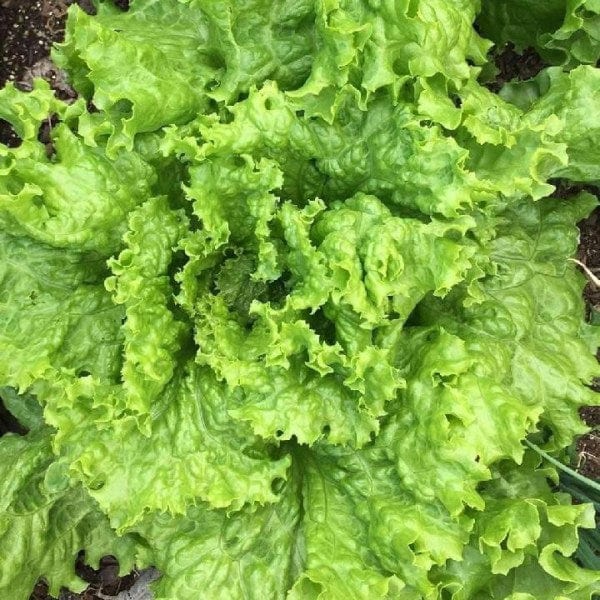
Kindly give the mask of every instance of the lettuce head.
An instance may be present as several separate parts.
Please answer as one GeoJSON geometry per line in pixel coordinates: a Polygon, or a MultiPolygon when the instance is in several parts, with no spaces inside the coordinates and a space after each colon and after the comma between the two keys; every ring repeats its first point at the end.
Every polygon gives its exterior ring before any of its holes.
{"type": "Polygon", "coordinates": [[[597,2],[554,0],[536,22],[518,17],[533,3],[466,0],[133,0],[127,13],[102,0],[94,17],[72,5],[64,43],[53,54],[79,95],[74,103],[62,103],[42,80],[27,94],[10,84],[0,91],[0,115],[20,135],[20,146],[0,150],[0,396],[28,433],[0,438],[0,598],[26,600],[37,578],[47,578],[51,592],[85,587],[72,568],[81,548],[92,565],[107,553],[117,556],[122,570],[153,565],[163,574],[152,589],[157,600],[237,599],[344,600],[588,600],[600,591],[599,574],[574,562],[579,528],[594,528],[594,509],[556,491],[557,472],[524,442],[528,438],[558,458],[584,428],[577,409],[596,400],[587,385],[600,371],[594,356],[599,336],[584,322],[583,277],[570,260],[579,242],[575,224],[596,206],[588,191],[565,200],[554,196],[556,177],[594,185],[600,181],[600,73],[593,65],[597,2]],[[479,82],[492,45],[531,38],[555,62],[535,80],[493,93],[479,82]],[[39,127],[54,116],[51,152],[38,139],[39,127]]]}

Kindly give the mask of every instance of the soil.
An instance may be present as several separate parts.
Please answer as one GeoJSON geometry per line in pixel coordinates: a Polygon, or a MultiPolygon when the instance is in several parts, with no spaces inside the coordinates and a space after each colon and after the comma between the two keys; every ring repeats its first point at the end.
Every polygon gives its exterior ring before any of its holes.
{"type": "MultiPolygon", "coordinates": [[[[100,563],[100,568],[96,570],[85,564],[85,556],[83,552],[77,558],[75,567],[78,575],[89,584],[88,588],[80,594],[64,591],[59,595],[59,600],[99,600],[98,592],[108,596],[115,596],[121,591],[130,589],[136,579],[136,573],[132,573],[123,577],[118,577],[119,567],[118,561],[114,557],[108,556],[103,558],[100,563]]],[[[45,581],[40,581],[36,586],[29,600],[52,600],[48,593],[48,586],[45,581]]]]}
{"type": "MultiPolygon", "coordinates": [[[[597,208],[588,219],[580,224],[581,234],[579,260],[600,277],[600,208],[597,208]]],[[[584,294],[591,311],[596,311],[600,317],[600,287],[590,281],[587,286],[584,294]]],[[[596,195],[600,195],[599,191],[596,189],[596,195]]]]}
{"type": "Polygon", "coordinates": [[[498,71],[493,81],[488,83],[487,86],[490,90],[496,93],[500,90],[505,83],[515,80],[525,80],[530,79],[537,75],[547,65],[539,55],[533,48],[526,48],[521,55],[517,53],[513,44],[509,43],[503,48],[494,50],[492,57],[498,71]]]}
{"type": "MultiPolygon", "coordinates": [[[[588,434],[581,437],[577,442],[578,464],[578,470],[584,475],[592,479],[600,480],[600,406],[591,406],[581,409],[581,415],[584,420],[593,430],[588,434]]],[[[591,216],[580,224],[581,235],[579,253],[579,260],[600,277],[600,207],[593,212],[591,216]]],[[[588,313],[591,318],[600,318],[600,288],[590,280],[584,291],[588,313]]],[[[593,382],[592,387],[596,392],[600,393],[600,377],[593,382]]],[[[600,350],[597,355],[600,362],[600,350]]],[[[597,189],[595,194],[600,196],[597,189]]]]}
{"type": "MultiPolygon", "coordinates": [[[[88,12],[94,13],[92,0],[0,0],[0,88],[7,82],[13,82],[22,89],[29,89],[33,77],[40,76],[48,80],[61,98],[69,100],[75,94],[67,85],[62,73],[48,60],[52,43],[62,40],[67,8],[75,3],[88,12]]],[[[85,564],[85,556],[81,552],[76,561],[76,571],[90,586],[80,594],[61,592],[61,600],[100,600],[97,594],[116,595],[119,591],[129,589],[137,576],[133,573],[122,578],[118,578],[118,562],[112,557],[104,557],[97,571],[85,564]]],[[[493,55],[498,72],[494,81],[486,85],[495,93],[508,81],[530,79],[546,66],[531,47],[519,55],[510,44],[493,55]]],[[[592,270],[600,268],[600,209],[580,225],[581,239],[579,259],[592,270]]],[[[600,479],[600,431],[581,437],[577,444],[579,469],[586,476],[600,479]]],[[[21,434],[25,433],[0,402],[0,434],[11,431],[21,434]]],[[[584,291],[589,313],[596,309],[600,311],[600,290],[590,283],[584,291]]],[[[0,119],[0,142],[13,146],[21,141],[7,122],[0,119]]],[[[582,408],[582,417],[591,427],[600,428],[600,405],[582,408]]],[[[598,196],[599,189],[558,182],[557,196],[566,197],[582,189],[587,189],[598,196]]],[[[52,600],[44,580],[36,585],[30,600],[52,600]]],[[[129,6],[129,0],[114,0],[115,4],[125,11],[129,6]]],[[[600,380],[594,388],[600,392],[600,380]]]]}
{"type": "Polygon", "coordinates": [[[600,430],[598,427],[600,424],[600,406],[583,407],[580,412],[583,419],[590,426],[596,428],[591,432],[583,436],[578,440],[577,445],[578,464],[575,465],[580,473],[591,479],[600,480],[600,430]]]}

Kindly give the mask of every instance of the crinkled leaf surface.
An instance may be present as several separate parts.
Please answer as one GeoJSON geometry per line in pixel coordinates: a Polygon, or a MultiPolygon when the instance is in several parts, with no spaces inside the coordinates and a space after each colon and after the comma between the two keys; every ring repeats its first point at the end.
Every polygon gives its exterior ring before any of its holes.
{"type": "Polygon", "coordinates": [[[102,556],[113,553],[119,556],[121,570],[124,574],[133,566],[135,558],[135,541],[128,536],[118,537],[111,528],[105,515],[96,503],[80,485],[69,483],[64,463],[55,461],[51,451],[49,429],[44,428],[23,438],[10,434],[0,440],[2,495],[0,503],[0,548],[2,559],[0,574],[0,591],[5,598],[28,598],[38,577],[46,576],[50,583],[50,593],[56,596],[62,586],[76,590],[84,588],[85,584],[74,573],[73,566],[79,551],[84,548],[89,564],[98,565],[102,556]]]}
{"type": "Polygon", "coordinates": [[[533,42],[555,63],[569,68],[594,62],[596,1],[498,2],[423,0],[315,1],[133,0],[127,13],[99,0],[95,17],[71,7],[65,42],[54,53],[82,98],[70,105],[57,100],[42,81],[27,95],[11,85],[0,91],[0,114],[23,139],[17,148],[0,147],[0,387],[8,408],[31,433],[0,439],[0,596],[26,600],[37,577],[47,577],[53,590],[82,588],[71,567],[80,548],[95,563],[104,553],[118,556],[122,569],[155,565],[163,575],[153,588],[157,599],[432,600],[590,600],[599,590],[599,577],[574,563],[579,528],[594,527],[592,509],[554,491],[556,476],[523,441],[529,436],[558,458],[583,428],[577,408],[596,401],[587,385],[597,373],[594,336],[583,322],[582,277],[570,261],[577,248],[577,224],[597,202],[588,192],[567,200],[552,199],[555,177],[594,184],[598,181],[597,69],[547,69],[531,82],[508,85],[496,95],[476,81],[491,45],[472,26],[481,9],[478,29],[496,41],[533,42]],[[55,114],[51,149],[36,140],[40,124],[55,114]]]}
{"type": "Polygon", "coordinates": [[[572,68],[580,64],[595,64],[600,57],[600,3],[596,0],[549,0],[545,2],[538,2],[534,0],[483,0],[479,23],[482,34],[500,45],[511,41],[520,50],[533,46],[544,59],[552,63],[572,68]]]}

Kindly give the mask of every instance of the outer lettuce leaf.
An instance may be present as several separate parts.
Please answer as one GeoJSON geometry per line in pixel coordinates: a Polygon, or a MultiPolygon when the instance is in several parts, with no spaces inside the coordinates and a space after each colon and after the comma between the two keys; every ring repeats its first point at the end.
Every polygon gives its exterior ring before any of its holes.
{"type": "Polygon", "coordinates": [[[598,365],[580,333],[584,309],[581,294],[582,277],[568,260],[576,251],[577,231],[572,224],[580,220],[597,202],[588,193],[569,203],[549,199],[535,204],[521,203],[505,214],[505,225],[499,228],[498,236],[491,245],[491,258],[495,274],[481,281],[482,302],[465,306],[463,302],[468,290],[457,290],[445,300],[423,303],[423,320],[439,324],[464,339],[476,341],[487,355],[497,357],[498,378],[509,382],[512,393],[516,393],[525,404],[544,408],[540,418],[542,427],[550,433],[549,447],[558,449],[568,445],[574,434],[586,431],[577,413],[579,406],[595,403],[594,392],[580,384],[591,381],[598,374],[598,365]]]}
{"type": "Polygon", "coordinates": [[[190,508],[185,516],[152,515],[140,525],[140,531],[147,543],[140,553],[140,560],[145,564],[154,564],[164,574],[154,587],[155,600],[190,599],[197,598],[199,590],[208,597],[218,600],[232,598],[247,598],[253,600],[263,598],[284,598],[302,564],[303,545],[297,529],[303,513],[298,498],[298,480],[295,476],[290,482],[284,485],[278,502],[263,507],[249,508],[233,513],[213,509],[203,504],[190,508]]]}
{"type": "Polygon", "coordinates": [[[46,83],[39,80],[32,93],[27,94],[17,90],[11,85],[0,91],[1,116],[10,122],[23,139],[22,144],[14,149],[0,145],[0,220],[3,229],[14,235],[23,235],[51,246],[93,252],[106,257],[118,250],[125,227],[125,218],[128,212],[147,197],[156,180],[153,170],[139,155],[121,152],[109,159],[104,149],[88,147],[64,122],[52,128],[51,152],[36,139],[42,121],[58,115],[70,123],[76,123],[84,109],[82,100],[71,106],[56,99],[46,83]]]}
{"type": "Polygon", "coordinates": [[[484,0],[478,21],[482,34],[500,45],[510,42],[514,43],[518,50],[533,46],[545,60],[557,65],[562,65],[571,68],[580,64],[595,64],[600,57],[600,3],[596,0],[549,0],[545,2],[537,2],[533,0],[484,0]]]}
{"type": "Polygon", "coordinates": [[[598,130],[597,116],[595,108],[598,103],[597,97],[598,69],[587,66],[581,66],[567,73],[557,68],[548,68],[530,81],[509,83],[499,93],[505,100],[526,112],[528,121],[540,125],[558,117],[562,126],[554,128],[553,137],[555,141],[565,145],[568,161],[554,166],[549,173],[550,176],[561,177],[580,182],[596,183],[599,179],[595,138],[598,130]]]}
{"type": "Polygon", "coordinates": [[[420,80],[414,91],[414,98],[424,116],[433,118],[451,128],[457,126],[460,113],[447,96],[448,91],[460,88],[472,75],[467,59],[477,64],[483,64],[488,46],[471,27],[475,15],[476,3],[468,0],[450,4],[435,0],[396,3],[392,2],[366,3],[351,1],[336,0],[317,4],[318,9],[315,25],[318,49],[310,76],[303,86],[289,94],[308,114],[320,116],[330,122],[341,105],[336,90],[350,84],[362,90],[366,99],[380,88],[390,88],[395,96],[412,77],[420,80]]]}
{"type": "Polygon", "coordinates": [[[216,382],[213,375],[193,365],[178,373],[162,392],[159,402],[154,402],[152,420],[147,423],[142,434],[134,417],[123,417],[97,432],[93,440],[86,439],[86,427],[79,422],[81,416],[102,398],[99,391],[94,389],[75,397],[76,389],[67,390],[67,398],[55,400],[47,418],[64,432],[60,437],[60,449],[71,464],[71,476],[83,481],[91,494],[110,518],[112,526],[121,531],[141,520],[146,512],[157,511],[181,514],[198,498],[215,507],[239,508],[247,502],[275,502],[279,498],[272,488],[273,482],[285,479],[289,457],[274,458],[272,449],[243,426],[231,420],[227,414],[227,389],[216,382]],[[59,410],[69,402],[78,404],[79,410],[71,410],[70,419],[59,410]]]}
{"type": "MultiPolygon", "coordinates": [[[[13,83],[9,83],[0,90],[0,118],[9,122],[27,148],[27,142],[35,141],[41,124],[49,115],[55,112],[61,114],[66,110],[66,105],[55,98],[54,93],[47,82],[40,80],[36,80],[32,92],[28,94],[23,93],[15,87],[13,83]]],[[[4,169],[5,157],[15,151],[0,145],[0,155],[4,169]]]]}
{"type": "Polygon", "coordinates": [[[319,3],[305,0],[300,2],[289,0],[279,0],[275,3],[262,0],[252,0],[242,5],[230,0],[212,0],[208,2],[192,0],[188,2],[190,9],[200,10],[210,39],[204,44],[204,51],[214,53],[213,61],[219,66],[207,88],[212,99],[229,103],[243,93],[247,92],[252,85],[258,85],[267,80],[276,80],[283,89],[300,87],[310,71],[314,53],[319,45],[313,26],[316,11],[320,9],[319,3]]]}
{"type": "Polygon", "coordinates": [[[548,112],[542,116],[538,113],[523,112],[481,86],[471,83],[461,93],[463,104],[463,120],[458,133],[462,145],[469,149],[469,161],[466,165],[482,179],[506,196],[521,196],[526,194],[537,200],[553,192],[554,188],[546,180],[566,165],[568,157],[559,134],[565,125],[554,113],[548,112]]]}
{"type": "Polygon", "coordinates": [[[290,98],[306,113],[332,120],[340,105],[339,90],[351,85],[359,88],[366,98],[384,86],[396,94],[410,78],[422,79],[415,90],[421,112],[449,127],[456,127],[461,116],[447,96],[448,91],[458,89],[474,74],[466,59],[482,65],[488,45],[471,27],[477,3],[470,0],[451,5],[437,0],[420,0],[412,6],[385,2],[372,6],[349,0],[329,2],[281,0],[275,3],[255,0],[242,6],[230,0],[178,1],[135,0],[125,16],[103,1],[97,16],[91,17],[73,6],[67,29],[66,41],[55,55],[57,63],[71,72],[74,87],[110,115],[110,123],[94,116],[81,120],[88,139],[109,134],[109,155],[120,147],[131,148],[135,134],[172,123],[182,123],[214,106],[211,101],[230,103],[254,86],[271,79],[290,92],[290,98]],[[167,25],[171,34],[168,41],[163,34],[167,25]]]}
{"type": "Polygon", "coordinates": [[[529,451],[520,466],[505,462],[493,469],[493,479],[482,487],[481,492],[489,508],[475,516],[475,526],[471,544],[466,547],[461,561],[451,561],[444,570],[438,570],[439,588],[446,590],[452,600],[474,599],[479,600],[494,597],[516,600],[534,600],[538,598],[589,600],[600,590],[597,573],[583,569],[564,557],[573,553],[577,545],[577,527],[595,527],[593,509],[588,505],[572,505],[569,496],[553,492],[549,480],[556,482],[558,478],[555,470],[538,467],[539,456],[529,451]]]}
{"type": "Polygon", "coordinates": [[[2,558],[2,568],[0,572],[0,593],[7,598],[28,598],[38,578],[42,576],[48,581],[50,594],[57,596],[61,586],[80,591],[87,585],[74,574],[75,560],[79,551],[85,548],[88,564],[97,565],[102,556],[113,553],[119,556],[121,572],[126,573],[134,566],[135,544],[131,537],[117,538],[110,526],[106,517],[81,486],[70,484],[62,464],[51,459],[49,430],[45,428],[24,438],[12,435],[4,436],[0,441],[0,479],[3,489],[0,504],[0,551],[2,558]]]}
{"type": "Polygon", "coordinates": [[[433,587],[428,580],[428,572],[433,564],[443,564],[450,558],[458,558],[471,526],[470,519],[462,517],[453,520],[440,505],[434,502],[420,504],[410,490],[401,484],[392,462],[387,457],[384,443],[354,454],[343,450],[321,448],[300,457],[304,473],[304,518],[301,531],[306,554],[304,570],[289,593],[292,598],[407,598],[432,597],[433,587]]]}
{"type": "Polygon", "coordinates": [[[0,272],[3,293],[1,302],[3,317],[0,323],[0,371],[3,383],[24,390],[39,378],[46,378],[51,382],[58,372],[66,369],[71,376],[92,374],[97,377],[110,379],[117,378],[121,363],[120,352],[122,309],[113,305],[102,284],[107,272],[102,260],[93,254],[54,249],[26,238],[2,233],[0,247],[2,257],[0,272]]]}
{"type": "Polygon", "coordinates": [[[84,115],[81,124],[88,140],[93,141],[96,134],[110,135],[109,154],[113,155],[119,147],[132,148],[134,133],[153,130],[170,122],[185,122],[207,106],[203,87],[213,71],[199,59],[199,40],[191,31],[203,32],[196,14],[177,2],[140,2],[141,8],[129,15],[120,15],[118,28],[114,19],[115,8],[102,10],[97,17],[92,17],[76,6],[71,6],[66,33],[66,41],[54,55],[56,63],[70,72],[73,86],[98,108],[108,113],[110,119],[97,115],[84,115]],[[166,23],[173,29],[168,39],[164,34],[166,23]]]}
{"type": "Polygon", "coordinates": [[[524,403],[503,381],[502,354],[495,356],[482,352],[481,346],[470,336],[464,340],[441,329],[432,328],[408,333],[396,348],[402,371],[409,383],[400,397],[399,410],[382,436],[385,446],[391,449],[404,485],[423,501],[440,500],[452,515],[460,514],[465,504],[482,510],[487,507],[477,489],[479,483],[491,477],[488,466],[506,457],[520,463],[523,452],[521,441],[532,428],[542,409],[538,406],[524,403]]]}
{"type": "Polygon", "coordinates": [[[454,520],[438,504],[417,504],[410,492],[403,487],[382,447],[357,453],[321,447],[311,450],[292,444],[289,448],[293,462],[290,479],[282,488],[279,502],[263,508],[247,509],[228,515],[201,506],[191,509],[185,517],[148,517],[138,528],[149,544],[149,549],[141,551],[142,562],[156,564],[164,574],[155,589],[158,599],[193,598],[200,587],[213,597],[282,598],[288,596],[292,598],[433,598],[435,588],[426,576],[433,564],[443,565],[448,558],[459,559],[473,521],[465,516],[454,520]]]}
{"type": "Polygon", "coordinates": [[[270,2],[256,0],[250,5],[221,0],[180,2],[176,0],[136,0],[125,15],[104,1],[97,16],[91,17],[74,5],[70,10],[65,42],[54,56],[58,64],[72,72],[73,86],[109,115],[109,121],[90,115],[82,124],[91,141],[98,135],[110,135],[108,151],[112,156],[119,147],[132,148],[135,133],[154,130],[163,125],[186,122],[199,113],[209,110],[210,100],[231,101],[254,84],[262,83],[266,78],[275,78],[284,86],[298,86],[308,74],[311,61],[312,33],[308,26],[311,20],[312,3],[280,2],[274,8],[270,2]]]}
{"type": "Polygon", "coordinates": [[[566,12],[564,21],[559,29],[548,36],[543,36],[540,41],[550,50],[563,51],[567,57],[566,65],[572,67],[580,64],[587,64],[596,65],[600,57],[600,3],[596,0],[568,0],[566,4],[566,12]]]}
{"type": "Polygon", "coordinates": [[[56,155],[47,159],[42,144],[36,144],[31,156],[20,156],[8,172],[6,180],[0,185],[0,217],[4,227],[15,233],[21,233],[50,246],[97,252],[106,257],[119,248],[127,213],[148,196],[155,177],[153,171],[137,155],[121,153],[110,161],[103,150],[90,148],[63,124],[53,131],[53,144],[56,155]]]}
{"type": "Polygon", "coordinates": [[[600,180],[600,170],[598,166],[600,158],[595,140],[600,129],[600,115],[597,109],[600,99],[599,87],[600,81],[600,72],[593,67],[583,66],[568,73],[563,73],[557,69],[548,69],[540,78],[539,85],[543,86],[544,92],[538,101],[533,104],[531,112],[533,118],[541,120],[552,114],[557,115],[565,124],[557,138],[567,145],[568,164],[557,170],[554,175],[576,181],[596,183],[600,180]]]}
{"type": "Polygon", "coordinates": [[[534,0],[482,0],[482,8],[477,20],[483,36],[492,40],[500,46],[512,41],[519,50],[532,46],[536,46],[540,36],[551,34],[560,28],[564,20],[565,14],[565,6],[569,0],[551,0],[541,3],[534,0]]]}

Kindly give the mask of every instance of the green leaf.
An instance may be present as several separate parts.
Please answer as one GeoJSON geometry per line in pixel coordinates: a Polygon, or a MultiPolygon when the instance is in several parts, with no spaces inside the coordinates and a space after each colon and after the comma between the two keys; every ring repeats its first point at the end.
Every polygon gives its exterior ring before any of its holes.
{"type": "MultiPolygon", "coordinates": [[[[68,106],[56,99],[54,93],[47,82],[37,79],[31,92],[26,94],[17,89],[13,83],[9,83],[0,90],[0,118],[9,122],[13,127],[16,133],[21,139],[23,148],[30,148],[30,142],[35,142],[37,137],[40,125],[53,113],[63,114],[68,106]]],[[[3,160],[0,164],[4,167],[5,157],[22,153],[18,150],[10,150],[0,143],[0,156],[3,160]]],[[[74,111],[77,111],[77,106],[73,106],[74,111]]]]}
{"type": "Polygon", "coordinates": [[[157,515],[147,517],[138,527],[148,544],[139,552],[142,563],[155,565],[163,575],[153,587],[155,600],[188,599],[196,597],[200,589],[208,597],[218,600],[236,597],[258,600],[262,598],[283,598],[301,564],[302,545],[297,529],[302,513],[298,498],[298,478],[293,478],[282,486],[279,502],[261,507],[246,508],[230,513],[220,510],[211,510],[203,504],[189,508],[185,515],[176,517],[157,515]]]}
{"type": "Polygon", "coordinates": [[[110,527],[105,516],[79,485],[72,486],[64,476],[60,483],[48,476],[55,465],[50,449],[50,436],[47,428],[23,438],[11,434],[0,438],[0,478],[2,489],[0,504],[0,549],[3,567],[0,574],[0,592],[4,597],[19,600],[28,598],[38,578],[43,576],[49,583],[49,593],[56,597],[63,586],[75,591],[84,589],[88,585],[75,574],[75,561],[80,550],[85,548],[88,564],[97,565],[103,555],[115,553],[120,557],[120,571],[125,574],[132,568],[135,546],[133,539],[128,537],[118,538],[110,527]]]}
{"type": "Polygon", "coordinates": [[[124,15],[104,1],[97,16],[91,17],[74,5],[70,10],[65,41],[54,54],[54,61],[72,74],[74,87],[108,116],[86,115],[80,122],[80,129],[90,141],[109,135],[108,152],[112,157],[120,147],[132,149],[136,133],[152,131],[167,124],[184,123],[199,113],[210,110],[210,100],[230,101],[251,86],[270,78],[278,80],[283,87],[298,85],[308,74],[311,64],[312,34],[307,28],[311,15],[311,3],[282,2],[274,11],[266,0],[255,0],[242,6],[227,0],[212,0],[208,2],[167,0],[159,3],[152,0],[137,0],[124,15]]]}
{"type": "Polygon", "coordinates": [[[595,64],[600,57],[600,5],[597,0],[549,0],[543,3],[532,0],[484,0],[478,21],[482,34],[500,45],[511,42],[520,50],[533,46],[544,59],[554,64],[572,68],[580,64],[595,64]]]}
{"type": "Polygon", "coordinates": [[[513,42],[519,50],[535,45],[541,35],[554,33],[562,25],[565,14],[565,0],[551,0],[541,3],[534,0],[482,0],[482,9],[477,21],[481,29],[483,36],[493,40],[497,45],[501,47],[508,42],[513,42]]]}
{"type": "Polygon", "coordinates": [[[111,380],[119,376],[122,309],[113,305],[107,292],[103,289],[102,282],[107,273],[102,259],[96,255],[52,248],[23,237],[16,237],[4,232],[0,236],[0,280],[3,292],[1,303],[3,317],[0,323],[0,378],[5,385],[24,390],[40,378],[54,379],[50,374],[65,370],[72,375],[92,374],[97,377],[111,380]]]}
{"type": "MultiPolygon", "coordinates": [[[[89,147],[63,123],[52,129],[54,155],[49,159],[46,155],[43,144],[33,141],[8,153],[18,159],[10,162],[0,181],[0,220],[4,230],[9,230],[12,235],[24,235],[49,246],[95,252],[102,256],[108,256],[119,248],[127,213],[147,197],[155,180],[154,172],[139,156],[121,152],[110,160],[103,149],[89,147]]],[[[51,116],[51,107],[44,107],[47,117],[51,116]]]]}
{"type": "MultiPolygon", "coordinates": [[[[201,499],[217,508],[239,509],[246,503],[271,503],[280,500],[272,488],[273,482],[286,479],[289,457],[273,458],[274,450],[244,427],[229,418],[227,412],[227,389],[218,383],[210,372],[191,365],[177,372],[152,405],[152,416],[141,432],[136,417],[124,416],[111,422],[109,427],[103,427],[92,439],[86,438],[86,424],[80,422],[75,411],[70,414],[73,421],[57,412],[48,419],[61,429],[60,444],[61,450],[71,463],[71,476],[82,481],[110,519],[112,526],[120,532],[140,521],[147,512],[185,513],[188,506],[201,499]]],[[[92,390],[89,398],[82,394],[72,399],[85,411],[86,407],[111,402],[111,396],[101,398],[101,390],[92,390]]]]}
{"type": "Polygon", "coordinates": [[[583,569],[564,557],[572,554],[577,545],[578,527],[595,527],[591,505],[572,505],[568,496],[553,492],[547,478],[556,479],[556,473],[549,469],[539,467],[539,456],[529,450],[520,466],[507,462],[499,464],[493,471],[493,479],[482,486],[481,492],[489,509],[474,515],[475,525],[471,545],[466,547],[461,561],[451,561],[445,570],[438,570],[433,579],[439,578],[440,587],[450,592],[452,600],[480,599],[495,597],[516,600],[540,598],[590,600],[600,589],[597,573],[583,569]]]}
{"type": "Polygon", "coordinates": [[[472,291],[467,288],[459,288],[444,301],[427,301],[420,306],[424,321],[438,324],[466,340],[473,340],[484,352],[497,375],[497,381],[509,381],[509,390],[527,406],[541,408],[540,426],[550,433],[549,447],[556,449],[568,446],[574,435],[586,431],[578,415],[578,406],[595,403],[594,393],[580,384],[592,380],[598,373],[598,364],[588,344],[580,335],[584,308],[581,292],[585,280],[568,259],[575,253],[578,241],[578,231],[574,225],[595,206],[595,198],[584,194],[569,203],[549,199],[534,204],[521,202],[503,215],[504,224],[498,228],[498,236],[491,245],[492,274],[478,283],[482,297],[475,302],[467,302],[472,291]]]}
{"type": "Polygon", "coordinates": [[[441,329],[432,328],[419,331],[414,329],[397,348],[400,369],[408,381],[407,390],[400,395],[401,411],[391,420],[389,428],[382,435],[383,443],[393,451],[398,470],[405,485],[424,501],[439,499],[453,515],[461,514],[464,504],[482,510],[486,505],[477,490],[478,484],[490,477],[489,466],[502,458],[509,458],[519,463],[523,452],[520,442],[536,421],[541,411],[538,407],[526,404],[503,382],[503,372],[498,370],[500,361],[484,354],[475,340],[465,336],[466,341],[441,329]]]}
{"type": "Polygon", "coordinates": [[[0,399],[5,407],[17,420],[22,426],[29,430],[36,430],[40,428],[44,425],[42,409],[37,399],[31,394],[19,394],[14,388],[8,387],[4,387],[0,389],[0,399]]]}
{"type": "Polygon", "coordinates": [[[317,449],[302,456],[305,517],[301,528],[306,550],[306,569],[292,588],[291,598],[408,598],[417,593],[426,596],[434,590],[426,575],[433,564],[443,564],[450,558],[459,559],[462,545],[467,540],[471,522],[466,518],[452,519],[442,507],[436,503],[420,504],[409,489],[402,485],[392,463],[385,456],[385,444],[353,454],[343,450],[317,449]]]}

